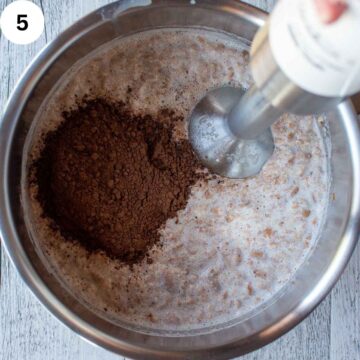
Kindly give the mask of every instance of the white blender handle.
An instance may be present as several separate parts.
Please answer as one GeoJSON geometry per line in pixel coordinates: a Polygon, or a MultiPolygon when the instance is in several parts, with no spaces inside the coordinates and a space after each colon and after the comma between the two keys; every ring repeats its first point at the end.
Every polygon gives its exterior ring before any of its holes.
{"type": "Polygon", "coordinates": [[[269,25],[269,42],[272,53],[278,66],[291,81],[301,88],[312,94],[327,97],[338,97],[342,98],[352,95],[360,90],[360,0],[347,0],[345,10],[337,20],[329,24],[322,20],[316,5],[316,0],[279,0],[270,16],[269,25]]]}

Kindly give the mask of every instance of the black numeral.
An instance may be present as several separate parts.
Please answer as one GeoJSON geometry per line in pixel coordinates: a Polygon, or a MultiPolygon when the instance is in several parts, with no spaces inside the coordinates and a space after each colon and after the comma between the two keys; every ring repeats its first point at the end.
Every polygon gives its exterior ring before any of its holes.
{"type": "Polygon", "coordinates": [[[17,29],[21,31],[26,31],[24,30],[28,29],[28,21],[24,19],[27,18],[27,15],[17,15],[17,29]]]}

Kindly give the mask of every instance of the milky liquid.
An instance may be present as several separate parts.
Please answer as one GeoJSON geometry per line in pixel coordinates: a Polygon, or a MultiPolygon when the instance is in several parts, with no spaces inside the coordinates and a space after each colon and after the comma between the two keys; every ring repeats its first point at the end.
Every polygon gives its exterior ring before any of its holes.
{"type": "MultiPolygon", "coordinates": [[[[152,264],[145,261],[131,269],[118,261],[109,259],[101,252],[90,254],[80,245],[67,242],[49,226],[49,220],[41,217],[41,207],[36,199],[37,187],[32,184],[27,195],[31,198],[29,224],[52,269],[68,288],[85,303],[105,315],[129,324],[150,329],[179,330],[199,329],[219,324],[247,314],[268,300],[290,280],[316,242],[326,211],[329,185],[328,162],[321,132],[322,120],[311,117],[298,117],[286,115],[272,127],[276,146],[275,153],[258,176],[243,180],[219,178],[194,185],[186,208],[179,212],[176,219],[169,219],[161,230],[161,246],[155,246],[151,251],[152,264]]],[[[171,108],[186,118],[197,101],[210,89],[229,84],[240,87],[249,87],[251,80],[248,65],[248,56],[239,40],[226,35],[203,30],[173,30],[151,31],[118,40],[105,47],[78,64],[64,77],[39,114],[38,124],[33,130],[36,138],[30,145],[29,162],[37,158],[43,146],[44,134],[57,127],[62,120],[61,111],[75,106],[76,98],[103,96],[115,100],[127,101],[135,111],[156,115],[161,107],[171,108]]],[[[174,133],[175,138],[187,138],[186,122],[177,127],[174,133]]]]}

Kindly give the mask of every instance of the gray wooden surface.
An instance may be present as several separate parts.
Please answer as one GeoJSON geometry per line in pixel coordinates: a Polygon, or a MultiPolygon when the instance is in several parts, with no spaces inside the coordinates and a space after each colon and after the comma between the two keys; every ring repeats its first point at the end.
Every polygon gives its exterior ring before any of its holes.
{"type": "MultiPolygon", "coordinates": [[[[108,360],[122,358],[89,344],[66,328],[48,313],[25,286],[10,263],[3,249],[1,255],[0,290],[0,360],[93,360],[97,359],[108,360]]],[[[270,345],[242,358],[246,360],[279,360],[316,360],[320,359],[341,360],[360,360],[360,247],[358,247],[341,279],[331,293],[309,317],[293,330],[270,345]]],[[[96,8],[111,1],[105,0],[35,0],[34,2],[41,6],[45,15],[46,29],[40,39],[31,45],[23,46],[11,44],[1,36],[0,43],[0,108],[2,109],[10,93],[23,70],[38,51],[61,31],[82,16],[96,8]]],[[[248,2],[268,10],[273,6],[274,0],[252,0],[248,2]]],[[[2,10],[10,0],[0,0],[0,10],[2,10]]]]}

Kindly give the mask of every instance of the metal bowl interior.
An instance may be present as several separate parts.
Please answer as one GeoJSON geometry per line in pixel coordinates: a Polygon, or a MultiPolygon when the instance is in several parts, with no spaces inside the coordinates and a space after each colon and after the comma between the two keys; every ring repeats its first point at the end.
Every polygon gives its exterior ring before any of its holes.
{"type": "Polygon", "coordinates": [[[111,4],[92,13],[73,25],[45,48],[29,66],[12,94],[1,122],[0,156],[1,178],[0,176],[1,235],[9,255],[24,280],[39,299],[57,318],[86,339],[111,350],[133,358],[180,358],[228,358],[243,354],[270,342],[296,325],[325,297],[340,275],[350,257],[357,240],[359,231],[360,195],[360,133],[358,124],[350,103],[343,103],[327,116],[332,145],[331,149],[332,195],[323,231],[312,253],[298,271],[292,281],[275,297],[260,309],[246,318],[236,319],[225,327],[206,331],[177,334],[150,334],[132,330],[109,321],[92,312],[62,287],[56,277],[47,271],[35,248],[24,221],[23,209],[19,194],[25,140],[37,111],[58,80],[74,63],[100,46],[116,38],[136,32],[162,27],[204,27],[236,35],[250,43],[256,31],[265,21],[266,13],[237,1],[198,1],[194,2],[162,1],[130,1],[126,0],[111,4]]]}

